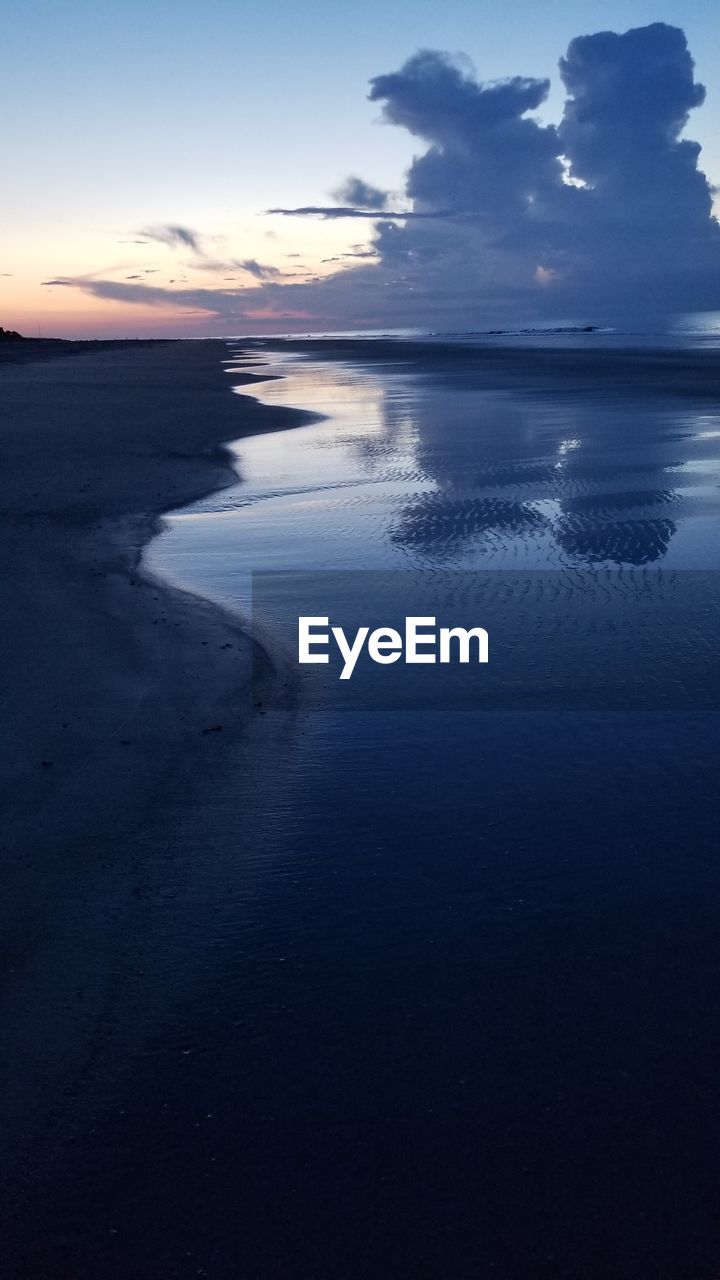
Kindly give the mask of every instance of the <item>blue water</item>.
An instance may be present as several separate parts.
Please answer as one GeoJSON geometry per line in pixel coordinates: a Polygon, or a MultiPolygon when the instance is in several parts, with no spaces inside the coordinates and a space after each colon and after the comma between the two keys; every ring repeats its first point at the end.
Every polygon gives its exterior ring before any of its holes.
{"type": "MultiPolygon", "coordinates": [[[[222,1119],[201,1147],[179,1139],[170,1183],[177,1223],[194,1216],[202,1274],[290,1280],[410,1277],[425,1280],[711,1280],[717,1273],[720,1160],[720,961],[718,840],[718,717],[709,713],[484,713],[303,709],[302,705],[254,796],[239,776],[225,813],[239,809],[234,877],[252,868],[251,906],[240,916],[222,902],[228,867],[214,866],[217,945],[204,1013],[196,991],[190,1011],[207,1046],[207,1025],[239,1027],[218,1052],[197,1053],[189,1077],[155,1080],[153,1089],[180,1110],[189,1096],[222,1119]]],[[[654,364],[640,384],[602,366],[570,388],[564,373],[529,374],[522,361],[487,379],[470,358],[429,369],[398,343],[389,355],[336,359],[288,348],[230,355],[228,367],[282,375],[256,389],[265,401],[326,415],[313,425],[237,442],[238,485],[170,518],[147,558],[151,569],[247,613],[252,570],[409,571],[558,570],[563,576],[718,569],[720,407],[693,365],[669,380],[654,364]]],[[[168,1200],[164,1219],[147,1221],[151,1256],[172,1262],[168,1200]]],[[[717,663],[717,637],[710,614],[703,642],[707,664],[717,663]]],[[[361,601],[372,621],[374,574],[361,601]]]]}
{"type": "Polygon", "coordinates": [[[326,417],[319,424],[239,441],[235,451],[241,483],[167,520],[169,532],[154,543],[147,562],[163,573],[240,606],[249,604],[249,573],[268,569],[469,569],[548,568],[661,564],[668,568],[720,568],[716,534],[720,493],[720,404],[711,397],[664,399],[651,391],[640,399],[589,385],[573,396],[534,393],[522,385],[522,363],[507,389],[483,388],[474,377],[431,378],[404,356],[401,343],[394,358],[380,366],[320,360],[283,352],[262,352],[262,366],[242,359],[239,368],[283,376],[258,388],[264,402],[276,406],[302,406],[326,417]]]}

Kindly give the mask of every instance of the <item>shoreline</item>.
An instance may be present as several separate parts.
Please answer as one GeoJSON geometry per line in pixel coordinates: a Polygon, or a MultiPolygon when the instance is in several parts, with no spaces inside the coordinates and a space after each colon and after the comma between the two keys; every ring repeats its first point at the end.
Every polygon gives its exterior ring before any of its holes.
{"type": "MultiPolygon", "coordinates": [[[[198,679],[197,661],[202,660],[203,691],[176,714],[199,724],[207,696],[208,714],[225,692],[245,683],[253,643],[240,622],[218,604],[163,581],[143,568],[143,550],[161,529],[163,515],[239,481],[227,444],[244,436],[299,425],[314,415],[272,408],[249,396],[235,396],[230,387],[263,381],[262,377],[241,372],[223,386],[224,344],[193,344],[192,361],[181,343],[150,348],[76,355],[73,360],[24,365],[0,372],[0,388],[9,411],[0,439],[6,469],[0,485],[0,519],[5,527],[3,562],[4,626],[1,651],[5,671],[24,665],[5,704],[6,731],[15,713],[23,731],[5,734],[13,743],[11,814],[16,786],[22,782],[24,808],[30,783],[32,815],[28,837],[36,842],[38,820],[49,812],[49,796],[66,761],[75,758],[76,736],[97,740],[96,725],[71,710],[90,695],[90,683],[112,677],[107,665],[123,660],[132,647],[146,660],[125,674],[125,688],[115,687],[116,706],[104,705],[105,718],[148,690],[163,694],[177,688],[182,646],[182,670],[198,679]],[[238,670],[228,672],[228,662],[189,651],[233,642],[243,649],[238,670]],[[60,678],[75,684],[72,699],[59,691],[60,678]],[[179,658],[162,641],[172,631],[179,658]],[[111,421],[102,427],[95,416],[106,410],[111,421]],[[151,658],[161,648],[161,664],[151,658]],[[66,643],[74,632],[75,649],[66,643]]],[[[142,735],[137,706],[126,710],[135,728],[121,741],[131,748],[142,735]]],[[[61,812],[47,822],[49,842],[65,826],[61,812]]],[[[14,827],[11,839],[22,838],[22,827],[14,827]]]]}
{"type": "Polygon", "coordinates": [[[251,703],[251,671],[270,681],[279,678],[274,660],[223,606],[166,583],[143,569],[142,551],[160,529],[163,514],[239,481],[227,445],[247,435],[302,425],[315,415],[270,407],[230,389],[264,380],[257,374],[224,374],[225,342],[159,344],[75,354],[73,358],[0,365],[0,391],[6,410],[0,431],[2,552],[0,657],[4,672],[2,764],[4,891],[0,912],[5,978],[2,1008],[6,1049],[0,1071],[4,1178],[9,1209],[26,1172],[29,1179],[57,1129],[105,1034],[116,953],[134,929],[135,898],[165,852],[157,838],[143,840],[164,807],[179,817],[221,773],[230,748],[258,718],[251,703]]]}

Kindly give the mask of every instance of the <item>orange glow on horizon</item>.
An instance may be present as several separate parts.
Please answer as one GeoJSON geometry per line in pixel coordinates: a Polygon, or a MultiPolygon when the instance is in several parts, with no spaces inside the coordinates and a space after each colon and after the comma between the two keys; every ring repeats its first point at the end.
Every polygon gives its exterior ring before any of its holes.
{"type": "Polygon", "coordinates": [[[358,249],[358,228],[333,223],[290,226],[279,217],[267,218],[246,213],[230,226],[193,210],[185,221],[197,231],[200,247],[169,246],[131,228],[162,222],[162,214],[89,227],[66,226],[37,219],[15,227],[4,243],[0,263],[0,325],[25,335],[71,338],[154,336],[200,336],[247,331],[255,326],[280,331],[323,323],[321,318],[301,307],[264,293],[265,284],[304,284],[351,268],[352,253],[358,249]],[[137,286],[136,300],[95,296],[82,288],[82,281],[137,286]],[[268,268],[267,280],[245,267],[246,262],[268,268]],[[154,301],[141,297],[142,288],[157,290],[154,301]],[[43,283],[67,279],[78,284],[43,283]],[[211,294],[217,293],[219,315],[211,294]]]}

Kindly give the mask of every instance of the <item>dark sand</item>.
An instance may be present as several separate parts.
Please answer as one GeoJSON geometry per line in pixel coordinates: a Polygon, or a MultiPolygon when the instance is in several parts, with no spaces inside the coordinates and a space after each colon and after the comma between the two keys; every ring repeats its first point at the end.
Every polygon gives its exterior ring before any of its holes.
{"type": "Polygon", "coordinates": [[[222,766],[229,744],[254,716],[249,686],[251,667],[269,682],[279,678],[270,659],[245,635],[237,621],[209,603],[151,580],[138,569],[142,548],[157,530],[161,513],[238,480],[223,441],[307,420],[232,394],[230,387],[254,378],[223,372],[224,343],[9,344],[0,368],[0,483],[2,628],[0,635],[2,682],[2,890],[3,1048],[0,1081],[5,1258],[34,1275],[26,1226],[14,1228],[15,1213],[45,1161],[62,1168],[53,1139],[72,1100],[78,1098],[113,1014],[109,983],[139,963],[121,936],[130,926],[132,899],[149,864],[168,853],[159,837],[140,844],[142,832],[163,807],[181,824],[183,807],[222,766]]]}
{"type": "MultiPolygon", "coordinates": [[[[250,643],[227,616],[195,598],[149,580],[137,570],[142,548],[158,529],[159,514],[238,479],[221,442],[276,425],[279,415],[252,400],[233,397],[221,367],[222,343],[171,343],[128,347],[2,369],[0,387],[3,405],[1,494],[3,623],[0,655],[4,677],[3,800],[6,849],[44,859],[71,840],[93,840],[130,808],[136,816],[166,772],[173,772],[202,729],[223,720],[226,730],[241,719],[238,691],[248,684],[250,643]]],[[[24,897],[16,902],[13,882],[2,904],[16,921],[24,897]]]]}

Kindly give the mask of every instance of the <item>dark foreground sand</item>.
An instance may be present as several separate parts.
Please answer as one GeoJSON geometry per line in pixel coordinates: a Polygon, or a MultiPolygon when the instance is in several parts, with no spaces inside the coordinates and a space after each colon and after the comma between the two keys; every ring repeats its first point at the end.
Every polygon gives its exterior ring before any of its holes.
{"type": "MultiPolygon", "coordinates": [[[[143,546],[157,530],[159,514],[238,479],[221,442],[278,425],[287,418],[249,398],[234,397],[220,363],[226,350],[220,343],[169,343],[131,347],[3,369],[0,378],[3,405],[1,494],[3,622],[0,655],[3,683],[2,775],[5,849],[14,857],[48,858],[69,840],[94,838],[131,809],[135,815],[167,771],[176,769],[203,730],[223,721],[226,732],[240,721],[245,708],[238,694],[249,682],[251,642],[216,608],[145,578],[137,569],[143,546]]],[[[2,907],[16,923],[26,900],[19,884],[11,884],[2,907]]],[[[31,938],[17,940],[18,961],[31,938]]]]}
{"type": "MultiPolygon", "coordinates": [[[[3,889],[1,900],[3,1054],[0,1069],[0,1121],[5,1212],[12,1222],[14,1203],[46,1154],[46,1141],[65,1094],[73,1092],[96,1048],[101,994],[110,966],[113,909],[132,892],[138,834],[164,804],[178,814],[186,798],[221,768],[228,745],[253,716],[249,677],[278,680],[272,661],[218,608],[146,578],[138,569],[142,547],[157,530],[160,513],[238,480],[222,441],[305,420],[231,394],[230,387],[254,378],[223,372],[224,343],[172,343],[55,347],[29,345],[0,365],[0,483],[2,628],[0,634],[1,771],[3,889]]],[[[5,1231],[5,1248],[15,1260],[23,1254],[23,1240],[5,1231]]]]}

